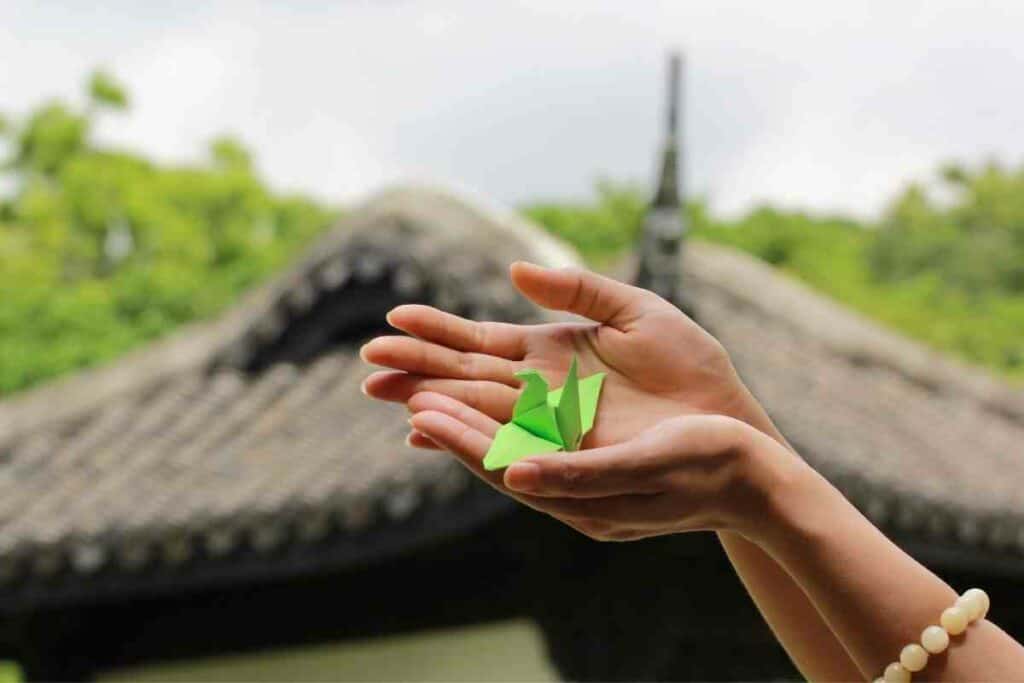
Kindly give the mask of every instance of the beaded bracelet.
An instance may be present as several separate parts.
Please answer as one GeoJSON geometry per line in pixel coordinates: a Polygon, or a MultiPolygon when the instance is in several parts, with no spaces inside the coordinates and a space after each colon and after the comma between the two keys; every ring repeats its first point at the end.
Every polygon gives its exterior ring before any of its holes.
{"type": "Polygon", "coordinates": [[[958,635],[964,632],[969,624],[985,617],[990,605],[989,596],[981,589],[971,588],[958,598],[955,604],[942,612],[939,625],[928,626],[921,634],[920,644],[912,643],[903,648],[900,654],[899,661],[889,664],[881,677],[875,679],[874,683],[910,683],[912,673],[923,670],[928,662],[929,654],[938,654],[946,650],[949,644],[951,635],[958,635]]]}

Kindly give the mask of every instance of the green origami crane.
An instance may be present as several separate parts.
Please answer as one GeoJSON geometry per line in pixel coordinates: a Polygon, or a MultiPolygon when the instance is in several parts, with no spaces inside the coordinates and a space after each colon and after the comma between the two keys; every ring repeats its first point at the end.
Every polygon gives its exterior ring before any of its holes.
{"type": "Polygon", "coordinates": [[[516,376],[524,380],[526,385],[514,407],[512,420],[499,429],[483,461],[486,470],[500,469],[528,456],[552,452],[577,450],[584,435],[592,428],[605,373],[597,373],[582,379],[578,378],[577,361],[574,356],[565,383],[560,389],[549,391],[549,386],[538,371],[530,369],[517,372],[516,376]]]}

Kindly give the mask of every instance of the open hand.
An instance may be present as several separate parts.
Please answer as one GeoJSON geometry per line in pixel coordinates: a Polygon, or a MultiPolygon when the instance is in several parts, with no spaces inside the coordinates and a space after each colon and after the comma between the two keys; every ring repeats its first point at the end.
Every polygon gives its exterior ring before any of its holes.
{"type": "MultiPolygon", "coordinates": [[[[593,321],[524,325],[470,321],[424,305],[397,306],[387,317],[390,324],[412,336],[379,336],[361,350],[365,361],[392,369],[373,373],[363,387],[371,397],[406,403],[418,392],[431,391],[450,396],[501,422],[509,421],[520,383],[514,372],[528,368],[538,369],[555,387],[562,382],[574,353],[578,355],[581,376],[604,371],[607,375],[595,425],[582,444],[585,449],[623,443],[669,417],[691,414],[719,414],[734,417],[770,432],[770,421],[739,379],[724,349],[716,340],[675,307],[653,293],[580,269],[549,269],[518,262],[511,267],[512,282],[528,298],[544,308],[575,313],[593,321]]],[[[431,448],[432,442],[413,432],[411,445],[431,448]]]]}

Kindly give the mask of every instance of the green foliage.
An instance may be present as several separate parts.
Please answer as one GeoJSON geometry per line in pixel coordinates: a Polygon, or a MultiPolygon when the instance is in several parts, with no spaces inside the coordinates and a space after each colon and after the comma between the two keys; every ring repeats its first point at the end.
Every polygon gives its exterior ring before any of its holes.
{"type": "Polygon", "coordinates": [[[90,100],[96,106],[103,106],[115,109],[126,109],[129,104],[127,93],[123,87],[108,73],[98,70],[91,75],[88,88],[90,100]]]}
{"type": "Polygon", "coordinates": [[[20,668],[15,662],[3,660],[0,660],[0,683],[21,683],[24,679],[20,668]]]}
{"type": "Polygon", "coordinates": [[[646,203],[638,188],[602,180],[596,184],[597,200],[595,204],[582,204],[539,203],[524,207],[523,211],[529,217],[563,239],[574,245],[589,262],[600,265],[619,255],[634,244],[644,215],[646,203]]]}
{"type": "Polygon", "coordinates": [[[886,281],[898,281],[928,273],[936,273],[945,289],[970,298],[984,298],[990,295],[1024,295],[1024,168],[1009,170],[992,163],[976,171],[953,166],[943,169],[941,184],[936,188],[948,201],[940,203],[926,190],[918,186],[909,187],[892,205],[869,255],[873,272],[886,281]]]}
{"type": "Polygon", "coordinates": [[[248,170],[252,168],[252,161],[250,153],[239,141],[231,137],[224,136],[216,139],[210,144],[210,153],[213,163],[219,168],[231,170],[248,170]]]}
{"type": "MultiPolygon", "coordinates": [[[[211,141],[208,164],[164,167],[132,153],[99,147],[90,137],[94,117],[107,110],[128,108],[129,95],[110,75],[96,71],[87,83],[88,105],[80,110],[58,101],[46,103],[18,120],[0,114],[0,136],[9,155],[0,161],[0,183],[15,189],[0,201],[0,395],[66,372],[106,361],[181,324],[215,314],[236,299],[239,293],[285,264],[332,220],[332,212],[306,198],[274,195],[259,178],[247,148],[230,136],[211,141]]],[[[1024,378],[1024,169],[991,164],[977,169],[948,165],[933,188],[911,185],[899,195],[878,225],[762,207],[735,221],[716,219],[700,201],[686,207],[693,236],[746,250],[858,310],[923,341],[1011,376],[1024,378]]],[[[524,208],[529,216],[574,245],[594,266],[603,267],[633,248],[648,200],[637,187],[606,182],[597,183],[597,200],[586,204],[539,203],[524,208]]]]}
{"type": "MultiPolygon", "coordinates": [[[[975,173],[954,166],[943,170],[944,182],[957,190],[943,203],[931,198],[921,187],[911,186],[894,202],[879,226],[837,217],[823,217],[762,207],[737,220],[721,220],[710,216],[704,203],[697,201],[686,207],[692,236],[737,248],[766,261],[841,302],[908,335],[1010,377],[1024,379],[1024,286],[1021,281],[1024,264],[1024,169],[1013,171],[990,165],[975,173]]],[[[527,207],[528,215],[578,246],[585,257],[601,266],[632,246],[645,198],[634,189],[605,185],[594,205],[546,205],[527,207]],[[628,212],[613,211],[607,197],[616,197],[615,207],[631,207],[628,212]]]]}
{"type": "Polygon", "coordinates": [[[57,173],[65,161],[83,150],[89,131],[89,121],[84,115],[71,111],[62,103],[54,102],[43,106],[31,114],[17,132],[15,157],[10,162],[15,169],[27,174],[39,174],[45,176],[51,176],[57,173]]]}
{"type": "MultiPolygon", "coordinates": [[[[183,323],[214,314],[230,304],[241,291],[283,266],[297,251],[330,222],[333,213],[306,198],[274,195],[254,172],[248,151],[239,143],[224,137],[211,144],[209,165],[165,167],[134,154],[99,147],[88,138],[94,112],[77,111],[61,103],[49,103],[10,125],[7,135],[12,154],[4,166],[15,190],[0,206],[0,393],[17,390],[59,374],[108,360],[183,323]]],[[[95,75],[89,85],[95,103],[127,104],[127,96],[110,78],[95,75]]]]}

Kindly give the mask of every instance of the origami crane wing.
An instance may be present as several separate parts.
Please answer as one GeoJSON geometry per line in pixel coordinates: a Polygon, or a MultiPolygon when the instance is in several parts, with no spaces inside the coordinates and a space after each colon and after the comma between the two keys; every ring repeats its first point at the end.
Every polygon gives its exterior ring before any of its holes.
{"type": "Polygon", "coordinates": [[[580,380],[577,371],[577,361],[574,356],[565,384],[559,390],[549,391],[547,383],[537,370],[526,370],[516,373],[526,384],[514,407],[512,421],[499,429],[484,459],[484,467],[488,470],[500,469],[528,456],[564,450],[577,450],[584,435],[593,427],[604,374],[599,373],[580,380]]]}
{"type": "MultiPolygon", "coordinates": [[[[582,379],[578,382],[579,398],[579,407],[581,419],[581,436],[585,435],[592,429],[595,419],[605,373],[598,373],[582,379]]],[[[563,389],[559,388],[550,392],[548,396],[549,402],[557,403],[561,395],[563,389]]]]}

